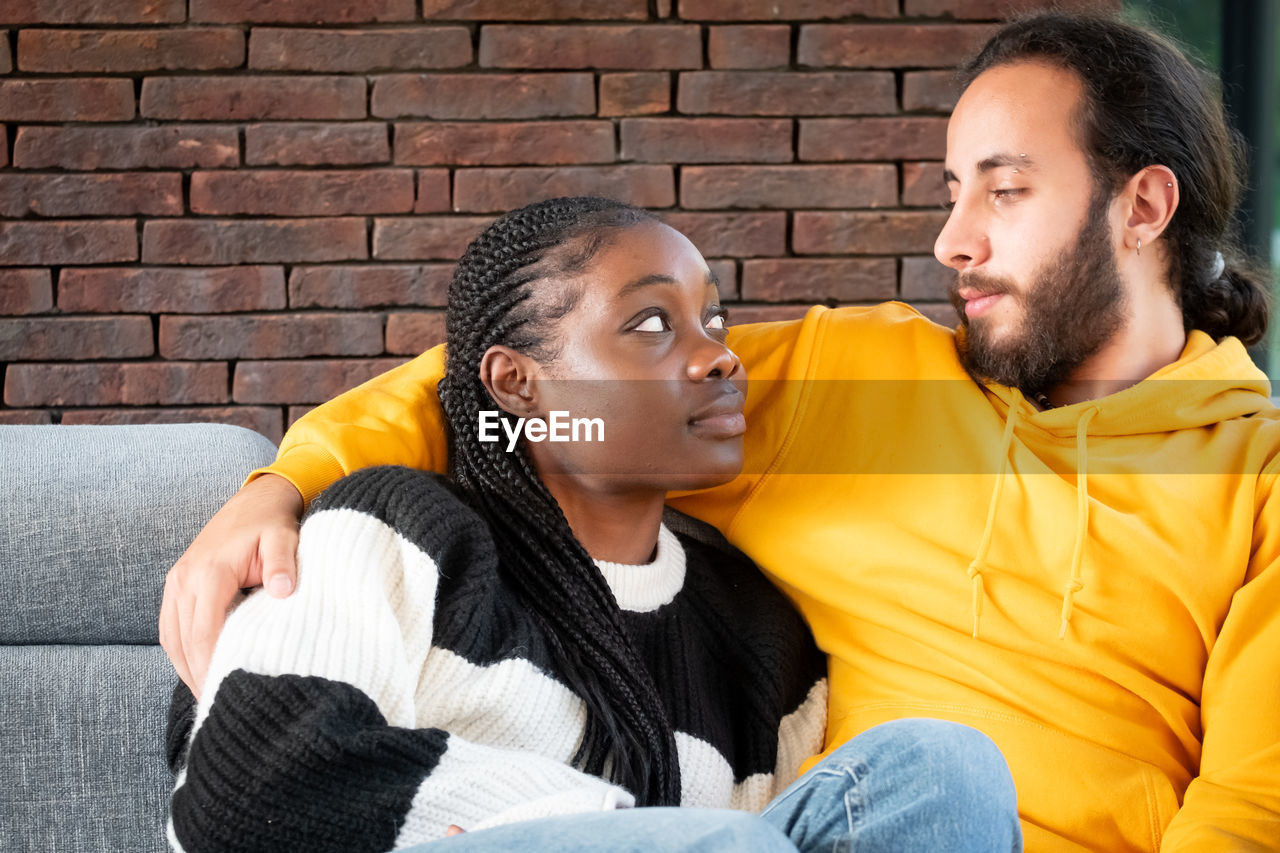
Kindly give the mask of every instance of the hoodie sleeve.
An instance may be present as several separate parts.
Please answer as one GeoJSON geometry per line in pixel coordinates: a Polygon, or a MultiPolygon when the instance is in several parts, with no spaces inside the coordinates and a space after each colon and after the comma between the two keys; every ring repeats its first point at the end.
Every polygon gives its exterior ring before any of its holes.
{"type": "Polygon", "coordinates": [[[1273,851],[1280,837],[1280,482],[1280,466],[1274,465],[1259,478],[1259,501],[1254,530],[1253,553],[1242,586],[1237,590],[1208,659],[1201,698],[1203,742],[1199,773],[1187,789],[1182,807],[1166,830],[1161,849],[1165,853],[1188,851],[1273,851]]]}

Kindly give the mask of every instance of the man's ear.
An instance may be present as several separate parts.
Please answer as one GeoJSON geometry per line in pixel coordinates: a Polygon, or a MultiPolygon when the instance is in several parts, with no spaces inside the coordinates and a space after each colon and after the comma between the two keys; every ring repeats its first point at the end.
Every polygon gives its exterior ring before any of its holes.
{"type": "Polygon", "coordinates": [[[499,406],[508,413],[520,417],[527,417],[537,413],[536,388],[537,364],[527,356],[503,345],[494,345],[489,348],[481,358],[479,375],[482,383],[499,406]]]}
{"type": "Polygon", "coordinates": [[[1137,249],[1139,239],[1142,246],[1152,246],[1168,225],[1179,204],[1179,188],[1176,176],[1167,166],[1153,165],[1140,170],[1129,180],[1121,194],[1126,205],[1125,218],[1124,244],[1126,248],[1137,249]]]}

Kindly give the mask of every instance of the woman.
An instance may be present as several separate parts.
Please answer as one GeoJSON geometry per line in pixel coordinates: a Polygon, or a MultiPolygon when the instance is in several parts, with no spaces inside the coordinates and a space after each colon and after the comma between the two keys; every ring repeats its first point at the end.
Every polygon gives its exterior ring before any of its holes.
{"type": "MultiPolygon", "coordinates": [[[[447,372],[439,390],[450,430],[451,480],[403,468],[374,468],[346,477],[315,501],[300,533],[298,590],[288,600],[252,595],[226,622],[194,718],[180,695],[171,714],[170,757],[179,771],[169,832],[175,849],[391,849],[466,830],[449,848],[542,847],[552,837],[565,849],[653,844],[791,849],[830,843],[828,820],[811,814],[855,778],[845,771],[810,774],[764,820],[718,809],[760,810],[794,778],[800,762],[821,749],[825,715],[825,664],[797,613],[744,556],[673,533],[661,523],[665,492],[725,483],[742,467],[743,369],[724,343],[724,319],[713,276],[688,240],[641,210],[601,199],[556,199],[503,216],[470,245],[459,264],[449,295],[447,372]],[[540,440],[534,421],[556,423],[557,413],[595,430],[570,441],[540,440]],[[713,811],[618,808],[702,805],[713,811]]],[[[862,765],[888,751],[887,740],[849,750],[862,765]]]]}

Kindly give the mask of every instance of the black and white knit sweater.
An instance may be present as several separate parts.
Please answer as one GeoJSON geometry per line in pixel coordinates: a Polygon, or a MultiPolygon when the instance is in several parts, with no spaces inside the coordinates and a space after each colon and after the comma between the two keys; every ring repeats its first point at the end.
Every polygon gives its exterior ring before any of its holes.
{"type": "MultiPolygon", "coordinates": [[[[181,687],[170,712],[169,757],[177,778],[168,830],[176,850],[381,851],[442,837],[450,823],[472,830],[526,819],[633,805],[631,793],[570,766],[584,728],[585,706],[558,675],[545,636],[499,575],[495,548],[487,526],[436,475],[388,467],[363,470],[338,482],[317,499],[300,532],[298,587],[287,600],[253,594],[229,616],[214,653],[200,705],[181,687]]],[[[639,567],[597,562],[623,610],[624,624],[650,669],[676,734],[684,805],[758,810],[795,778],[799,763],[821,749],[826,715],[825,662],[796,611],[747,559],[677,535],[662,527],[655,561],[639,567]]]]}

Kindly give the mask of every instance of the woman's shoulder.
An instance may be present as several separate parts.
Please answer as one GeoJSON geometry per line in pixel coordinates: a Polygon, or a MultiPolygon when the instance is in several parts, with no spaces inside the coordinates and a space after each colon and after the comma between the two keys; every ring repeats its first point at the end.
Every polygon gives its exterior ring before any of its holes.
{"type": "Polygon", "coordinates": [[[464,499],[454,484],[440,474],[401,466],[377,466],[357,471],[335,482],[313,501],[303,522],[304,526],[328,512],[355,513],[366,517],[372,522],[384,524],[426,552],[440,565],[456,559],[474,560],[492,556],[494,552],[492,534],[487,524],[464,499]]]}

